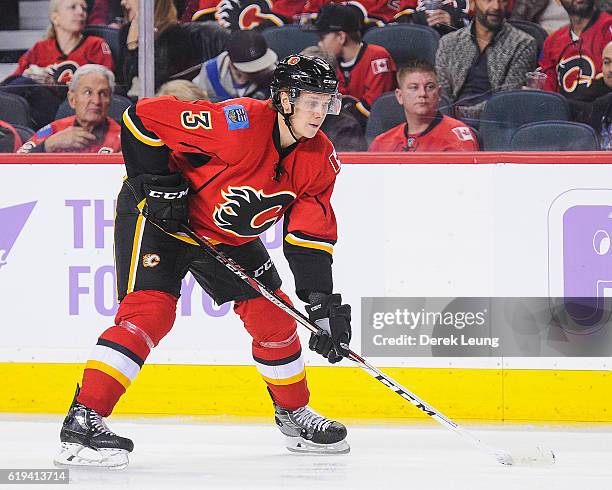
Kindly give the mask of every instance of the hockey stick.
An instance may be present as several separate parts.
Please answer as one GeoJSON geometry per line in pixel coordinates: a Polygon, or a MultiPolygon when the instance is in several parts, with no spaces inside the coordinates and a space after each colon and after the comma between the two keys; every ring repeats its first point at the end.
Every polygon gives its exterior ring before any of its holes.
{"type": "MultiPolygon", "coordinates": [[[[552,451],[538,447],[530,453],[518,454],[491,447],[460,426],[387,375],[369,363],[362,357],[349,349],[348,358],[385,386],[391,389],[404,399],[448,429],[453,431],[477,448],[491,455],[500,463],[506,465],[522,465],[526,466],[539,465],[549,465],[554,463],[556,457],[552,451]]],[[[207,254],[222,264],[267,299],[313,333],[319,332],[320,328],[313,323],[304,315],[277,295],[258,280],[252,277],[235,261],[218,250],[206,239],[197,235],[189,225],[181,224],[182,229],[186,235],[199,245],[207,254]]]]}

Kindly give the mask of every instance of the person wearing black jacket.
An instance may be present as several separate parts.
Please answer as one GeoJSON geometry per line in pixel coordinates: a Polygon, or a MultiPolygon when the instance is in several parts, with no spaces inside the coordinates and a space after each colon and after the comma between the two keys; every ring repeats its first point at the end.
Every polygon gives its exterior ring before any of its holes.
{"type": "MultiPolygon", "coordinates": [[[[201,62],[200,58],[196,59],[189,31],[182,26],[178,24],[176,8],[171,0],[155,0],[154,18],[155,32],[154,48],[155,64],[155,91],[173,76],[201,62]]],[[[122,0],[129,23],[121,27],[119,36],[122,49],[119,66],[117,70],[117,92],[135,97],[139,96],[138,71],[138,0],[122,0]]]]}

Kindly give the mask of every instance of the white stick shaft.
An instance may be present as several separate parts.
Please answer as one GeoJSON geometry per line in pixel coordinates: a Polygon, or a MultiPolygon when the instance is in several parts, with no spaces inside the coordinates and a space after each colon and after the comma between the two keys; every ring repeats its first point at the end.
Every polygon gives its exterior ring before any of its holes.
{"type": "MultiPolygon", "coordinates": [[[[410,402],[417,408],[434,419],[444,427],[453,431],[475,447],[486,452],[499,459],[499,455],[505,453],[494,449],[482,443],[479,439],[452,420],[430,405],[377,368],[373,366],[362,357],[350,349],[348,358],[385,386],[391,389],[404,399],[410,402]]],[[[256,279],[249,276],[239,264],[218,250],[206,239],[198,236],[188,225],[181,225],[187,235],[197,243],[211,256],[225,266],[268,300],[293,318],[300,324],[316,334],[320,329],[306,317],[256,279]]]]}

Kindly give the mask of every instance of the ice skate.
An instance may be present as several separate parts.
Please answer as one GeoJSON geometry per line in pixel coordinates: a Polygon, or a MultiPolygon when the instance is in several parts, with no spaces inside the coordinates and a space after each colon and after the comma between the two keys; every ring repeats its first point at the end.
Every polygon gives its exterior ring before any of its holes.
{"type": "Polygon", "coordinates": [[[64,422],[60,433],[61,449],[59,453],[54,459],[54,464],[59,467],[93,467],[111,469],[123,469],[129,464],[128,454],[133,450],[133,442],[129,439],[117,435],[108,428],[103,418],[95,411],[77,402],[76,397],[79,391],[77,386],[77,392],[64,422]]]}
{"type": "Polygon", "coordinates": [[[340,423],[323,417],[307,406],[291,411],[275,406],[275,420],[280,430],[286,437],[286,446],[289,451],[301,453],[330,454],[344,454],[350,452],[350,447],[345,439],[347,434],[346,427],[340,423]]]}

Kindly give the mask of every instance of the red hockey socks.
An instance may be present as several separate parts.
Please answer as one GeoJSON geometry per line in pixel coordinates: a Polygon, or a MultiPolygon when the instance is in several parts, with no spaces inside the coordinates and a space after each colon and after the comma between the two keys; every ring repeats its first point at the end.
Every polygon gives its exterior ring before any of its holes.
{"type": "Polygon", "coordinates": [[[128,294],[122,301],[115,319],[116,325],[106,330],[99,338],[85,367],[82,388],[76,400],[105,417],[109,416],[117,402],[136,377],[150,352],[170,330],[174,322],[177,298],[169,294],[156,291],[139,291],[128,294]]]}
{"type": "MultiPolygon", "coordinates": [[[[307,405],[309,398],[304,362],[302,355],[300,341],[296,331],[296,322],[291,317],[264,298],[260,297],[235,304],[234,310],[240,317],[244,323],[247,330],[253,338],[252,348],[253,356],[257,368],[267,385],[275,403],[281,407],[289,410],[293,410],[307,405]]],[[[290,303],[289,299],[282,291],[276,290],[277,294],[290,303]]]]}

